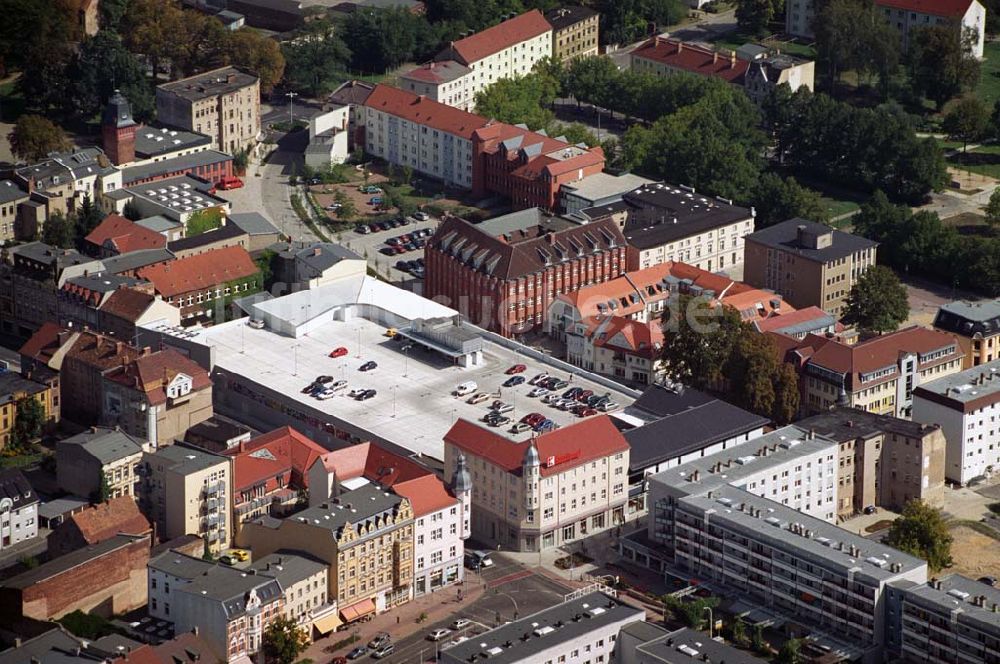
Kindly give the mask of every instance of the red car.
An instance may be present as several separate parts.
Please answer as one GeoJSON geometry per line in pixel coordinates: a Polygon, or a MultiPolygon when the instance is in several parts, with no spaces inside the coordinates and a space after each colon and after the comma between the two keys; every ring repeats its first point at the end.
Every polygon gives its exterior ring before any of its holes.
{"type": "Polygon", "coordinates": [[[506,372],[507,375],[519,374],[526,370],[526,366],[522,364],[517,364],[510,367],[506,372]]]}
{"type": "Polygon", "coordinates": [[[329,357],[334,358],[345,356],[348,354],[348,350],[344,347],[339,347],[334,349],[334,350],[330,352],[329,357]]]}
{"type": "Polygon", "coordinates": [[[538,413],[531,413],[524,416],[521,420],[521,422],[534,426],[545,419],[545,417],[538,413]]]}
{"type": "Polygon", "coordinates": [[[598,411],[596,409],[587,407],[582,409],[578,412],[579,417],[589,417],[597,414],[598,411]]]}
{"type": "Polygon", "coordinates": [[[217,188],[223,190],[235,189],[243,187],[244,183],[238,177],[225,177],[217,182],[217,188]]]}

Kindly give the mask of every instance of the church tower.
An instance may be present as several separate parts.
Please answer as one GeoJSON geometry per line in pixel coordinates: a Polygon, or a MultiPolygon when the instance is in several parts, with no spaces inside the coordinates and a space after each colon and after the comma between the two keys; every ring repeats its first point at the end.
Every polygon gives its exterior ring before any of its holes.
{"type": "Polygon", "coordinates": [[[104,150],[113,164],[118,165],[127,164],[135,161],[135,137],[138,126],[132,118],[129,102],[117,89],[110,99],[102,114],[102,141],[104,150]]]}

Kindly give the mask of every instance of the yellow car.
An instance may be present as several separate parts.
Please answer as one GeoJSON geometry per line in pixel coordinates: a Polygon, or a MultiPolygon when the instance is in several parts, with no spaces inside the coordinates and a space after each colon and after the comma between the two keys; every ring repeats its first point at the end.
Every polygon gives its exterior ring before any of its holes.
{"type": "Polygon", "coordinates": [[[396,329],[397,328],[388,328],[385,332],[384,336],[391,338],[392,338],[396,337],[398,333],[396,329]]]}
{"type": "Polygon", "coordinates": [[[241,562],[245,562],[249,560],[249,554],[246,550],[234,549],[229,552],[229,555],[235,559],[241,562]]]}

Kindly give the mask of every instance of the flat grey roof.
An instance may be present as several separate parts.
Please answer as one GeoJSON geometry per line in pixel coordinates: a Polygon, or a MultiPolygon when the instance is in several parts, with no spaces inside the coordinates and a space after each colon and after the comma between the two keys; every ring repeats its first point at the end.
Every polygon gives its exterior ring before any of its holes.
{"type": "Polygon", "coordinates": [[[588,176],[578,181],[562,185],[566,193],[594,202],[614,196],[618,196],[644,185],[655,182],[634,174],[627,173],[616,176],[603,172],[599,172],[588,176]]]}
{"type": "Polygon", "coordinates": [[[190,580],[199,576],[214,568],[217,564],[172,550],[169,550],[150,558],[146,567],[163,572],[177,578],[190,580]]]}
{"type": "Polygon", "coordinates": [[[794,254],[805,259],[824,263],[851,255],[857,252],[877,247],[877,243],[855,234],[843,232],[819,223],[799,218],[795,218],[761,229],[747,236],[746,240],[794,254]],[[805,226],[810,233],[832,233],[833,238],[831,246],[821,249],[814,249],[801,245],[798,241],[798,230],[799,226],[805,226]]]}
{"type": "Polygon", "coordinates": [[[21,189],[12,181],[8,179],[0,180],[0,204],[7,204],[19,200],[29,198],[28,192],[21,189]]]}
{"type": "Polygon", "coordinates": [[[211,144],[211,138],[206,135],[179,129],[165,127],[143,126],[137,130],[135,138],[135,146],[136,154],[143,157],[153,157],[158,155],[211,144]]]}
{"type": "Polygon", "coordinates": [[[936,589],[929,583],[909,586],[906,590],[907,600],[943,613],[957,615],[960,622],[967,620],[976,624],[981,628],[996,634],[1000,633],[1000,613],[994,612],[993,607],[1000,604],[1000,589],[958,574],[953,574],[940,579],[940,589],[936,589]],[[976,606],[975,601],[977,597],[984,597],[984,607],[976,606]]]}
{"type": "Polygon", "coordinates": [[[477,655],[494,664],[508,664],[534,661],[531,657],[537,652],[557,647],[561,643],[567,643],[593,632],[605,633],[610,626],[627,622],[641,621],[645,619],[645,611],[631,606],[601,592],[593,592],[576,599],[561,603],[471,638],[442,652],[441,657],[442,662],[463,663],[472,661],[472,657],[477,655]]]}
{"type": "Polygon", "coordinates": [[[107,464],[129,456],[142,453],[142,442],[123,431],[107,428],[97,428],[96,431],[87,431],[59,442],[58,445],[78,445],[103,464],[107,464]]]}
{"type": "Polygon", "coordinates": [[[749,652],[709,638],[706,633],[689,628],[684,628],[659,637],[653,641],[638,646],[636,650],[658,662],[669,664],[704,664],[704,662],[715,662],[729,664],[764,664],[768,661],[756,657],[749,652]]]}
{"type": "Polygon", "coordinates": [[[244,613],[246,609],[246,595],[253,590],[262,602],[267,603],[282,595],[280,585],[276,579],[249,573],[241,570],[221,565],[215,565],[205,573],[176,588],[177,592],[208,598],[221,603],[227,617],[231,619],[244,613]]]}
{"type": "MultiPolygon", "coordinates": [[[[184,170],[192,170],[199,167],[233,160],[230,155],[214,150],[204,150],[190,154],[123,169],[122,174],[123,187],[131,187],[133,182],[184,170]]],[[[150,186],[158,186],[158,182],[151,182],[150,186]]],[[[137,188],[145,185],[133,185],[137,188]]]]}
{"type": "Polygon", "coordinates": [[[46,385],[23,377],[19,374],[12,371],[4,371],[0,376],[0,403],[4,404],[14,402],[18,393],[23,392],[29,394],[36,394],[42,392],[47,389],[46,385]]]}
{"type": "Polygon", "coordinates": [[[19,646],[10,648],[0,653],[0,664],[30,664],[35,661],[39,661],[45,664],[53,664],[50,656],[53,651],[66,652],[73,652],[76,648],[81,646],[81,642],[60,627],[56,627],[38,636],[24,641],[19,646]]]}
{"type": "Polygon", "coordinates": [[[184,225],[179,221],[170,219],[161,215],[155,215],[136,221],[135,223],[148,229],[160,233],[182,227],[184,225]]]}
{"type": "Polygon", "coordinates": [[[134,270],[149,265],[174,260],[174,254],[164,247],[154,249],[144,249],[102,259],[102,263],[107,271],[113,273],[121,273],[134,270]]]}
{"type": "Polygon", "coordinates": [[[795,423],[805,429],[814,429],[817,433],[838,443],[865,437],[871,437],[883,432],[900,434],[908,437],[919,438],[932,431],[939,429],[939,425],[930,425],[885,415],[881,415],[857,408],[838,408],[808,417],[795,423]]]}
{"type": "Polygon", "coordinates": [[[240,227],[234,224],[226,223],[214,229],[213,229],[194,235],[184,237],[168,242],[167,247],[170,251],[174,252],[192,249],[209,245],[222,241],[239,237],[246,234],[240,227]]]}
{"type": "Polygon", "coordinates": [[[540,208],[534,207],[521,210],[483,221],[475,227],[477,231],[488,234],[493,237],[498,237],[506,233],[513,233],[517,231],[532,228],[536,226],[543,226],[552,230],[560,230],[571,226],[570,222],[542,211],[540,208]]]}
{"type": "Polygon", "coordinates": [[[199,448],[182,443],[177,443],[161,448],[156,452],[147,454],[146,460],[160,462],[174,471],[182,474],[186,474],[210,468],[221,463],[229,463],[229,457],[214,454],[199,448]]]}
{"type": "Polygon", "coordinates": [[[167,92],[192,101],[199,101],[206,98],[229,93],[254,84],[259,79],[255,76],[244,72],[234,67],[225,67],[168,83],[158,85],[157,90],[167,92]],[[228,80],[230,76],[234,77],[232,81],[228,80]]]}
{"type": "Polygon", "coordinates": [[[1000,394],[1000,358],[936,380],[920,384],[917,389],[944,397],[963,404],[982,399],[993,395],[1000,394]]]}
{"type": "Polygon", "coordinates": [[[979,334],[985,337],[990,337],[1000,333],[1000,300],[989,300],[980,302],[958,301],[947,303],[941,306],[934,321],[934,326],[940,328],[969,337],[979,334]]]}
{"type": "Polygon", "coordinates": [[[257,571],[259,575],[274,577],[284,589],[308,579],[329,569],[329,565],[301,551],[282,550],[254,561],[249,567],[257,571]]]}
{"type": "Polygon", "coordinates": [[[55,518],[72,511],[78,511],[90,505],[90,501],[80,498],[75,498],[71,496],[63,497],[44,502],[39,507],[39,515],[44,518],[49,519],[55,518]]]}
{"type": "Polygon", "coordinates": [[[91,545],[72,551],[2,582],[1,586],[11,588],[24,589],[77,567],[118,549],[128,546],[137,541],[149,538],[145,536],[117,535],[97,544],[91,545]]]}
{"type": "Polygon", "coordinates": [[[78,276],[67,279],[66,283],[71,284],[90,291],[100,293],[110,293],[116,291],[122,286],[133,286],[141,282],[131,277],[125,277],[112,273],[97,272],[78,276]]]}
{"type": "Polygon", "coordinates": [[[624,234],[631,245],[641,249],[658,246],[713,229],[752,219],[751,211],[723,200],[665,183],[653,183],[623,194],[623,200],[631,209],[656,210],[658,216],[653,220],[643,221],[644,226],[633,220],[631,213],[625,224],[624,234]]]}
{"type": "Polygon", "coordinates": [[[262,215],[256,212],[249,212],[247,213],[233,213],[228,216],[228,223],[234,224],[239,227],[249,235],[274,234],[279,234],[280,230],[271,222],[262,215]]]}

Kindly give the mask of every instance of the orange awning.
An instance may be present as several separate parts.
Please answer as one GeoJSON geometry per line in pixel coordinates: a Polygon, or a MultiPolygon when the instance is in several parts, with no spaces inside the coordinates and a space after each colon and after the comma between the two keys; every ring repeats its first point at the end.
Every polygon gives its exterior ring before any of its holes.
{"type": "Polygon", "coordinates": [[[375,613],[375,602],[371,599],[367,599],[344,608],[340,612],[341,616],[346,623],[350,623],[375,613]]]}

